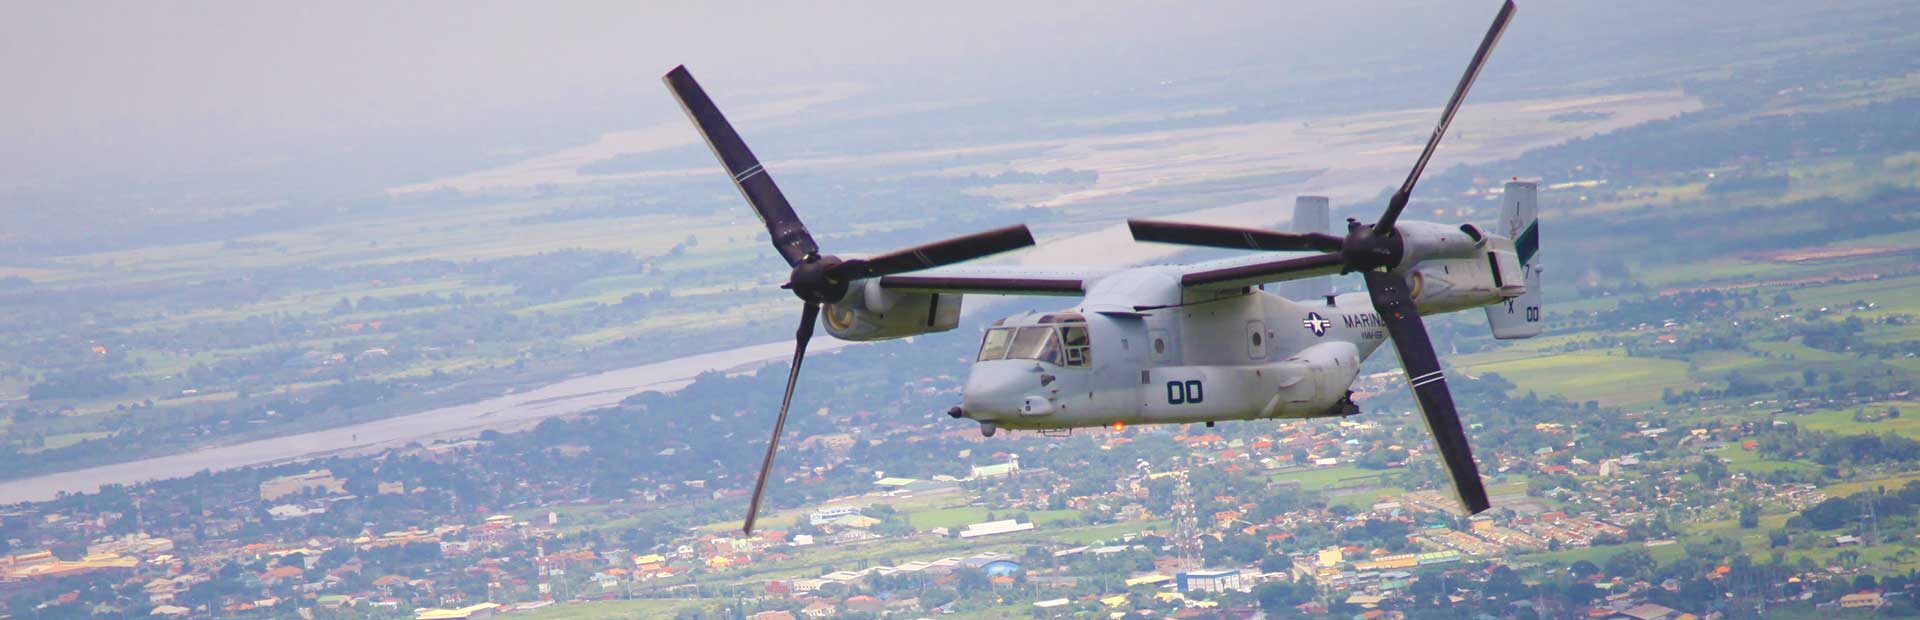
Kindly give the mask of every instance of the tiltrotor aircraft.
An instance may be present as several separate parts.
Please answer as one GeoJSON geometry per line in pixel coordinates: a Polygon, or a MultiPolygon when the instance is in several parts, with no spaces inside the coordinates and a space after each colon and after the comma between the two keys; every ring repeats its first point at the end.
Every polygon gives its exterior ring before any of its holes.
{"type": "Polygon", "coordinates": [[[1296,254],[1110,270],[950,265],[1035,244],[1025,225],[1013,226],[866,257],[824,255],[770,176],[684,66],[663,78],[769,232],[773,244],[792,270],[787,287],[803,302],[791,372],[742,530],[751,532],[809,341],[824,310],[827,332],[843,340],[870,341],[952,330],[958,325],[963,294],[1045,295],[1081,298],[1071,309],[1006,317],[988,328],[952,417],[975,420],[989,437],[999,429],[1069,429],[1079,427],[1342,416],[1358,413],[1349,392],[1363,360],[1391,339],[1463,507],[1471,515],[1491,506],[1421,316],[1484,307],[1495,338],[1527,338],[1541,333],[1538,245],[1534,184],[1508,183],[1497,230],[1399,219],[1410,194],[1515,10],[1510,0],[1501,8],[1447,104],[1426,146],[1379,218],[1370,225],[1349,219],[1344,236],[1329,234],[1326,198],[1300,197],[1292,231],[1129,220],[1135,240],[1296,254]],[[1328,278],[1334,274],[1360,273],[1368,292],[1331,295],[1328,278]],[[1266,292],[1262,285],[1286,281],[1287,297],[1266,292]]]}

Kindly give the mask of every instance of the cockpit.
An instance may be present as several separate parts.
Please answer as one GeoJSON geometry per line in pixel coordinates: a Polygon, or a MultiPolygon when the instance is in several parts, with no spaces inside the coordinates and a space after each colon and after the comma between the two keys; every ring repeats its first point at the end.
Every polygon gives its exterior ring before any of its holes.
{"type": "Polygon", "coordinates": [[[1084,316],[1074,312],[1043,314],[1035,325],[1019,326],[1002,326],[1004,320],[986,331],[977,361],[1010,360],[1033,360],[1065,367],[1086,368],[1091,366],[1091,341],[1084,316]]]}

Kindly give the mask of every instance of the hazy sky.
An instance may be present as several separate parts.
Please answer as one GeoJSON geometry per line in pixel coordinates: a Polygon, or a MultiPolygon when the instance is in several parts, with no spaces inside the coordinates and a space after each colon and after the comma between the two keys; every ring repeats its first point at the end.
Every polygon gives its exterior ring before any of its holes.
{"type": "MultiPolygon", "coordinates": [[[[725,82],[731,99],[826,82],[855,82],[893,94],[951,96],[977,91],[1008,97],[1025,89],[1094,89],[1223,64],[1263,61],[1332,68],[1366,59],[1399,58],[1459,69],[1498,5],[1490,1],[1359,2],[1148,2],[1133,0],[1042,2],[566,2],[47,2],[0,0],[0,72],[8,93],[0,102],[0,181],[62,170],[221,161],[225,158],[271,158],[275,149],[394,137],[527,132],[585,122],[609,130],[666,119],[677,113],[656,79],[674,64],[687,63],[707,83],[725,82]]],[[[1585,20],[1650,11],[1664,3],[1573,3],[1538,0],[1524,3],[1502,53],[1527,54],[1523,41],[1561,42],[1585,20]]]]}
{"type": "MultiPolygon", "coordinates": [[[[933,80],[965,59],[981,69],[1015,58],[1041,64],[1153,47],[1241,27],[1247,12],[1223,4],[1206,11],[1136,2],[916,3],[581,3],[455,3],[20,2],[7,9],[0,69],[17,88],[2,104],[7,135],[59,134],[90,130],[163,132],[209,125],[270,129],[397,125],[457,118],[466,110],[491,110],[651,87],[665,69],[685,61],[705,74],[752,73],[757,83],[796,82],[916,68],[933,80]]],[[[1025,63],[1002,70],[1025,74],[1037,67],[1025,63]]]]}

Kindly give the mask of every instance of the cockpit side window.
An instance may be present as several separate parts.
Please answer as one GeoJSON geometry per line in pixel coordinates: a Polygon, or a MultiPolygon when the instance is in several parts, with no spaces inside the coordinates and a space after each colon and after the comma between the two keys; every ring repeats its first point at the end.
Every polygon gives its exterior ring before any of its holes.
{"type": "Polygon", "coordinates": [[[1061,328],[1061,336],[1064,346],[1064,365],[1071,367],[1091,367],[1090,339],[1086,326],[1070,325],[1061,328]]]}
{"type": "Polygon", "coordinates": [[[1001,360],[1006,355],[1014,333],[1014,328],[995,328],[987,331],[977,359],[981,361],[1001,360]]]}

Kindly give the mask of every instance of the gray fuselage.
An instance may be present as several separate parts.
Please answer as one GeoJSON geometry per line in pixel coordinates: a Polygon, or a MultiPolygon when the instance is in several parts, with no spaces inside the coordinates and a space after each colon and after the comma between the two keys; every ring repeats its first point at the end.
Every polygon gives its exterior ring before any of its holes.
{"type": "Polygon", "coordinates": [[[1030,313],[1003,319],[987,330],[981,358],[971,367],[961,408],[963,415],[983,423],[983,428],[1042,429],[1275,418],[1296,418],[1338,415],[1362,361],[1386,341],[1388,333],[1363,292],[1304,302],[1286,299],[1259,289],[1246,289],[1203,300],[1181,300],[1176,275],[1150,267],[1117,273],[1096,283],[1078,308],[1050,313],[1030,313]],[[1167,307],[1146,309],[1154,300],[1165,302],[1167,307]],[[1125,299],[1129,306],[1102,302],[1125,299]]]}

